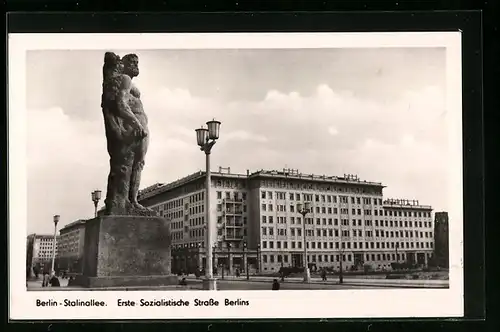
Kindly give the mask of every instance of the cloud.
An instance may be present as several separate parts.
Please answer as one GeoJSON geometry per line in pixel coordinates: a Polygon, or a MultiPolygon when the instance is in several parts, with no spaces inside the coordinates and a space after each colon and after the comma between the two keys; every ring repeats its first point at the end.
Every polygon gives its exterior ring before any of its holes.
{"type": "Polygon", "coordinates": [[[259,135],[255,135],[247,131],[241,130],[237,130],[239,131],[228,132],[230,133],[226,134],[224,138],[227,140],[241,140],[248,141],[263,142],[267,142],[268,140],[265,136],[259,135]]]}
{"type": "Polygon", "coordinates": [[[335,126],[332,126],[328,127],[328,133],[333,136],[338,135],[339,132],[338,132],[337,128],[333,127],[335,126]]]}

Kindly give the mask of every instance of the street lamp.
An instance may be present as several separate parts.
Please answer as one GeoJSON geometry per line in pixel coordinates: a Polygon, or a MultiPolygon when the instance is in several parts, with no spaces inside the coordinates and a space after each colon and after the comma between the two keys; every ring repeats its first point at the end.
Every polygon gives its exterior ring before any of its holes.
{"type": "Polygon", "coordinates": [[[261,272],[261,262],[260,253],[261,245],[259,242],[257,245],[257,259],[258,263],[257,267],[259,275],[261,272]]]}
{"type": "Polygon", "coordinates": [[[247,253],[246,255],[247,243],[245,242],[243,243],[244,255],[245,267],[246,275],[246,279],[249,280],[249,271],[248,266],[249,268],[247,253]]]}
{"type": "Polygon", "coordinates": [[[101,198],[101,192],[100,190],[96,190],[91,193],[91,197],[94,204],[95,210],[94,216],[96,219],[97,215],[97,210],[98,204],[101,198]]]}
{"type": "Polygon", "coordinates": [[[51,272],[54,273],[55,273],[55,265],[56,247],[56,243],[57,229],[57,225],[60,219],[60,215],[55,215],[53,216],[54,228],[53,249],[52,255],[52,259],[51,272]]]}
{"type": "Polygon", "coordinates": [[[306,221],[305,217],[310,211],[311,213],[311,203],[309,202],[305,202],[304,206],[302,203],[297,203],[297,211],[302,215],[303,219],[303,234],[304,256],[304,281],[306,282],[310,282],[310,271],[308,266],[307,257],[307,251],[306,232],[305,225],[306,221]]]}
{"type": "Polygon", "coordinates": [[[228,278],[231,274],[232,267],[231,256],[231,243],[229,242],[225,242],[227,243],[228,259],[227,263],[228,273],[228,278]]]}
{"type": "Polygon", "coordinates": [[[342,240],[342,233],[341,235],[340,250],[339,269],[339,284],[342,284],[343,282],[343,262],[345,254],[344,242],[342,240]]]}
{"type": "Polygon", "coordinates": [[[212,229],[210,193],[211,182],[210,165],[210,156],[211,150],[216,141],[219,137],[220,126],[221,122],[213,120],[206,122],[208,130],[202,127],[195,130],[196,133],[197,143],[201,151],[205,152],[206,158],[206,214],[206,234],[207,247],[206,272],[206,277],[203,282],[203,290],[216,290],[216,280],[213,275],[213,267],[212,260],[207,258],[212,257],[212,229]]]}

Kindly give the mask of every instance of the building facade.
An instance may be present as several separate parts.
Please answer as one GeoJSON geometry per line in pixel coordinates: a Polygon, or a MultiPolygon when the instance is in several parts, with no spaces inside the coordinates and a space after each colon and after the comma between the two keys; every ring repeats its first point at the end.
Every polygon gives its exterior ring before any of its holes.
{"type": "MultiPolygon", "coordinates": [[[[36,269],[40,273],[44,271],[50,272],[52,261],[54,246],[54,235],[42,234],[31,234],[27,236],[27,267],[31,270],[36,269]]],[[[60,236],[56,236],[55,246],[56,256],[56,260],[58,253],[58,244],[60,240],[60,236]]]]}
{"type": "Polygon", "coordinates": [[[60,237],[58,249],[58,265],[61,270],[64,270],[70,273],[82,273],[83,269],[84,242],[85,240],[85,228],[86,220],[77,220],[61,228],[60,233],[60,237]]]}
{"type": "Polygon", "coordinates": [[[434,240],[435,244],[435,248],[434,255],[435,261],[434,263],[440,267],[449,268],[449,245],[448,212],[435,212],[435,219],[434,232],[435,236],[434,240]]]}
{"type": "MultiPolygon", "coordinates": [[[[306,175],[294,170],[246,172],[248,174],[232,174],[229,168],[219,168],[218,172],[212,172],[210,210],[216,226],[211,230],[215,237],[214,266],[227,267],[229,274],[236,268],[243,270],[247,268],[267,272],[277,272],[281,267],[303,266],[305,242],[309,266],[313,269],[325,267],[340,269],[341,259],[343,269],[391,269],[391,263],[417,263],[425,265],[433,250],[432,207],[419,205],[417,201],[383,199],[383,184],[363,181],[352,175],[345,175],[341,177],[321,175],[306,175]],[[297,203],[311,202],[311,211],[304,216],[297,209],[297,203]]],[[[205,172],[198,172],[175,182],[165,185],[155,185],[142,191],[139,198],[142,204],[152,208],[170,221],[173,250],[173,269],[187,269],[191,266],[205,267],[206,226],[205,221],[205,172]]]]}

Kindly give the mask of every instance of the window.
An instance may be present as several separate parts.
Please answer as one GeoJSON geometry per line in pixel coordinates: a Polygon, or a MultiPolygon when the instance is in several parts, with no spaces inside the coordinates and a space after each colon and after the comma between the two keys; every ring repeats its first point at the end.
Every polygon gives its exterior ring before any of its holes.
{"type": "Polygon", "coordinates": [[[266,192],[263,191],[261,194],[261,198],[264,199],[266,198],[266,192]]]}
{"type": "Polygon", "coordinates": [[[217,199],[222,199],[222,192],[221,191],[217,191],[217,199]]]}

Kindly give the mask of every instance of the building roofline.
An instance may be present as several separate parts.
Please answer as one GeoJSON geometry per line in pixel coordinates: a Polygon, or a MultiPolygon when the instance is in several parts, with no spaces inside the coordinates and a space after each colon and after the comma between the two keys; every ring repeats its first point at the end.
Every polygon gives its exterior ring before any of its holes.
{"type": "MultiPolygon", "coordinates": [[[[299,180],[338,184],[345,184],[365,186],[374,186],[383,188],[387,187],[378,182],[372,182],[361,180],[356,177],[349,175],[344,175],[343,177],[308,174],[304,174],[296,172],[278,171],[274,171],[262,170],[251,173],[247,171],[247,174],[235,173],[229,173],[222,172],[222,168],[219,168],[219,171],[211,171],[212,178],[227,178],[247,180],[260,177],[277,178],[299,180]]],[[[205,177],[205,171],[200,170],[196,172],[167,184],[159,183],[149,186],[139,192],[139,200],[143,200],[160,194],[205,177]]]]}
{"type": "Polygon", "coordinates": [[[375,186],[384,188],[387,187],[378,182],[372,182],[350,177],[328,176],[324,175],[306,174],[298,173],[298,174],[278,172],[276,171],[259,171],[253,173],[249,175],[249,178],[264,177],[274,178],[289,179],[311,181],[318,182],[322,182],[336,184],[346,184],[368,186],[375,186]]]}
{"type": "Polygon", "coordinates": [[[60,231],[80,225],[86,225],[84,224],[88,221],[85,219],[79,219],[77,220],[72,222],[66,225],[60,229],[60,231]]]}
{"type": "MultiPolygon", "coordinates": [[[[52,234],[44,234],[32,233],[27,236],[28,238],[32,237],[33,238],[52,238],[55,236],[52,234]]],[[[60,235],[56,235],[56,237],[58,236],[60,235]]]]}

